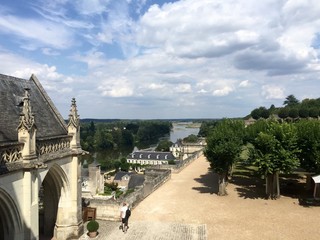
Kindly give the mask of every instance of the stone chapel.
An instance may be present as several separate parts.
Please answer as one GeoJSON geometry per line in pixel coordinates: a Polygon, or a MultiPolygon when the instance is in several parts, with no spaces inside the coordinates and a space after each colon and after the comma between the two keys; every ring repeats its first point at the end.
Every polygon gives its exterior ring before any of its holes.
{"type": "Polygon", "coordinates": [[[81,169],[80,156],[85,153],[80,147],[80,122],[75,99],[71,100],[71,107],[68,121],[66,122],[58,111],[34,74],[28,80],[0,74],[0,213],[0,239],[9,240],[49,239],[54,238],[58,240],[77,239],[83,234],[83,226],[81,206],[81,169]]]}

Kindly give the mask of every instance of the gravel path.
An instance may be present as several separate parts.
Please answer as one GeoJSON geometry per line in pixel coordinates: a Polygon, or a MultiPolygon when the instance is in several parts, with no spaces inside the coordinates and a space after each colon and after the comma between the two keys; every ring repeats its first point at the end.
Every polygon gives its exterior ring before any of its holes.
{"type": "Polygon", "coordinates": [[[211,240],[216,239],[231,240],[235,239],[240,240],[244,239],[283,240],[316,240],[320,239],[320,207],[304,207],[299,204],[298,199],[289,197],[282,197],[277,200],[266,200],[256,196],[254,186],[249,194],[247,189],[242,186],[230,183],[227,187],[229,195],[221,198],[215,194],[216,190],[212,187],[216,177],[209,171],[209,164],[203,155],[177,174],[172,174],[171,179],[149,196],[133,209],[129,223],[130,228],[126,234],[118,229],[119,223],[102,221],[99,239],[166,240],[211,240]]]}
{"type": "Polygon", "coordinates": [[[212,193],[216,191],[213,187],[214,175],[208,170],[209,164],[203,155],[178,174],[172,174],[172,178],[166,183],[140,203],[133,211],[131,222],[139,221],[164,222],[175,222],[177,223],[206,225],[208,239],[235,239],[239,240],[244,239],[282,239],[299,240],[304,239],[313,240],[320,239],[320,207],[304,207],[299,204],[298,199],[287,197],[282,197],[277,200],[267,200],[243,194],[244,190],[239,186],[230,183],[227,187],[229,196],[220,197],[212,193]]]}

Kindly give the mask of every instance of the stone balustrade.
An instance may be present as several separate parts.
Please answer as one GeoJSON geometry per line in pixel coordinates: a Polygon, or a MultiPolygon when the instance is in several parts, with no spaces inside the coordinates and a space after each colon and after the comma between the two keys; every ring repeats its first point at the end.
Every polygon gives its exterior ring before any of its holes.
{"type": "MultiPolygon", "coordinates": [[[[26,166],[23,162],[23,158],[22,153],[24,145],[23,143],[19,143],[15,142],[16,143],[12,143],[0,144],[0,174],[3,174],[20,169],[26,166]]],[[[36,149],[39,163],[44,162],[49,159],[49,155],[54,156],[54,153],[59,153],[64,152],[69,153],[70,149],[70,142],[73,136],[59,136],[39,140],[37,140],[36,145],[36,149]]]]}
{"type": "Polygon", "coordinates": [[[4,165],[7,163],[12,163],[20,161],[22,161],[22,154],[23,144],[21,143],[15,143],[13,144],[7,144],[3,146],[0,145],[0,157],[1,155],[0,165],[4,165]]]}
{"type": "Polygon", "coordinates": [[[47,139],[41,140],[37,140],[36,146],[37,150],[37,155],[39,156],[50,153],[56,152],[70,148],[70,142],[72,138],[73,137],[67,136],[62,136],[64,137],[59,136],[58,137],[54,137],[47,139]]]}

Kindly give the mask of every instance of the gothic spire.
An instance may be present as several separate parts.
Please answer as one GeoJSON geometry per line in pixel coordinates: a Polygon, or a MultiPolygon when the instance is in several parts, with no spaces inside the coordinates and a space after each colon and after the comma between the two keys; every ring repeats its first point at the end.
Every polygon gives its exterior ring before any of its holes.
{"type": "Polygon", "coordinates": [[[77,109],[76,102],[75,98],[72,98],[72,102],[69,116],[69,119],[68,128],[71,124],[74,128],[78,129],[79,127],[79,116],[77,112],[77,109]]]}
{"type": "Polygon", "coordinates": [[[18,127],[18,130],[26,130],[29,132],[31,131],[32,127],[34,127],[35,124],[34,115],[31,110],[30,100],[29,95],[30,97],[29,90],[30,90],[29,88],[25,88],[25,94],[23,98],[23,106],[22,111],[20,115],[20,119],[18,127]]]}

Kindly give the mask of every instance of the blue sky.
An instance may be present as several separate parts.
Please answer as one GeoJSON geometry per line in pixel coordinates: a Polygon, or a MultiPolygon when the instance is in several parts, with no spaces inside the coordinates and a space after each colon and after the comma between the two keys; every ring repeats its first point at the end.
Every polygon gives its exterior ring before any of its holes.
{"type": "Polygon", "coordinates": [[[63,116],[68,117],[72,97],[76,98],[80,118],[118,118],[127,119],[244,117],[257,107],[281,106],[287,95],[293,94],[300,100],[307,98],[319,98],[320,80],[319,48],[320,44],[320,4],[318,0],[266,0],[262,1],[250,0],[183,0],[179,1],[153,0],[5,0],[0,2],[0,73],[28,79],[32,73],[36,75],[63,116]]]}

